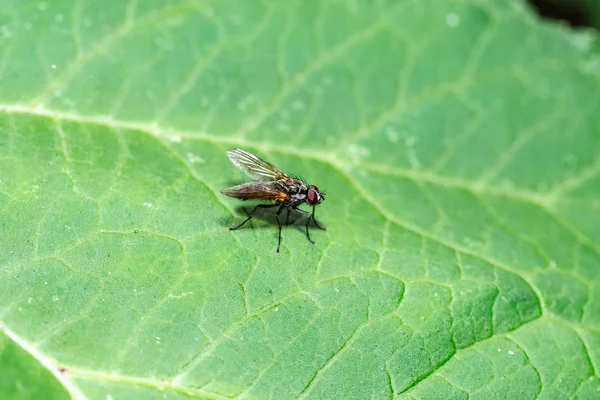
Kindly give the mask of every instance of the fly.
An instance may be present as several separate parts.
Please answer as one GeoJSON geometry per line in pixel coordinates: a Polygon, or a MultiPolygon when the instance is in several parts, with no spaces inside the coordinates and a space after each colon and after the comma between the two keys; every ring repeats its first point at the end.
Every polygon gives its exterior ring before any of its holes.
{"type": "Polygon", "coordinates": [[[315,218],[315,206],[321,203],[325,198],[325,193],[320,191],[315,185],[309,185],[302,180],[289,175],[273,165],[246,151],[239,149],[229,149],[227,154],[232,163],[254,180],[222,190],[221,193],[227,196],[244,200],[253,199],[270,200],[271,204],[258,204],[249,214],[248,218],[238,225],[228,229],[235,230],[241,227],[252,218],[257,208],[267,208],[278,207],[275,216],[279,227],[277,254],[280,250],[281,235],[282,227],[279,217],[283,209],[287,209],[286,225],[290,210],[309,217],[306,223],[306,237],[315,246],[315,242],[310,238],[308,227],[311,219],[318,228],[325,230],[317,222],[315,218]],[[297,207],[304,203],[308,203],[312,208],[312,212],[308,212],[297,207]]]}

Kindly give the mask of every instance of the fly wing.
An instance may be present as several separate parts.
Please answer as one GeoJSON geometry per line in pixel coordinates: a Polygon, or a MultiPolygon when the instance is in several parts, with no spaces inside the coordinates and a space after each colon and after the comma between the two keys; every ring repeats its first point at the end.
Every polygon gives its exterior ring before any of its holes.
{"type": "Polygon", "coordinates": [[[255,182],[250,182],[238,185],[225,189],[221,190],[221,193],[227,196],[242,199],[262,199],[278,201],[285,201],[289,199],[289,194],[285,191],[283,189],[279,183],[274,181],[257,181],[255,182]]]}
{"type": "Polygon", "coordinates": [[[229,149],[227,154],[232,163],[236,166],[252,179],[262,181],[273,181],[288,178],[288,175],[273,165],[246,151],[239,149],[229,149]]]}

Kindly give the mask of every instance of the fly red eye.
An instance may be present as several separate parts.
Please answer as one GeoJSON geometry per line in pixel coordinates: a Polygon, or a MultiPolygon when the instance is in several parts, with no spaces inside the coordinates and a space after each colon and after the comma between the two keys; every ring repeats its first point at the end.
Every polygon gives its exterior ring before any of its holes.
{"type": "Polygon", "coordinates": [[[307,195],[307,201],[310,205],[314,205],[318,203],[320,197],[317,191],[311,188],[311,189],[308,190],[307,195]]]}

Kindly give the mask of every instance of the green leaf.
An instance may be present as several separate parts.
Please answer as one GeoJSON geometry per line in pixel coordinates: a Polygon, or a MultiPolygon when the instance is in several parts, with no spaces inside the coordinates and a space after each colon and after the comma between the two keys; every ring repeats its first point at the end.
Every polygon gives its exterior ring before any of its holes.
{"type": "Polygon", "coordinates": [[[208,398],[304,398],[525,399],[598,398],[600,386],[600,61],[594,46],[598,33],[568,29],[539,21],[530,10],[513,1],[225,1],[8,1],[0,7],[0,398],[80,398],[99,399],[208,398]],[[328,230],[311,229],[314,247],[305,238],[303,218],[297,217],[282,232],[282,254],[276,255],[277,227],[266,213],[233,233],[227,228],[242,221],[249,204],[221,195],[219,190],[246,179],[224,155],[229,147],[242,147],[328,191],[326,201],[317,207],[317,218],[328,230]]]}

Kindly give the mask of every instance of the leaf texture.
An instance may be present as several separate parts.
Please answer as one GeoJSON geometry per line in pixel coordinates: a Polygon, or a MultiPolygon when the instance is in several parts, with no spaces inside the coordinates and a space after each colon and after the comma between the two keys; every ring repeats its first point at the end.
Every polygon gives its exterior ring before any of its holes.
{"type": "Polygon", "coordinates": [[[38,398],[40,391],[56,398],[122,399],[321,398],[352,399],[528,399],[597,398],[600,387],[600,67],[594,44],[598,34],[540,22],[520,2],[505,1],[254,1],[9,1],[0,3],[0,366],[0,398],[38,398]],[[304,238],[304,220],[296,216],[282,234],[282,254],[275,255],[277,232],[273,218],[265,213],[234,233],[227,228],[242,221],[245,203],[220,195],[219,190],[247,179],[227,160],[226,149],[241,147],[327,191],[327,200],[317,207],[317,217],[328,231],[311,230],[315,248],[304,238]]]}

